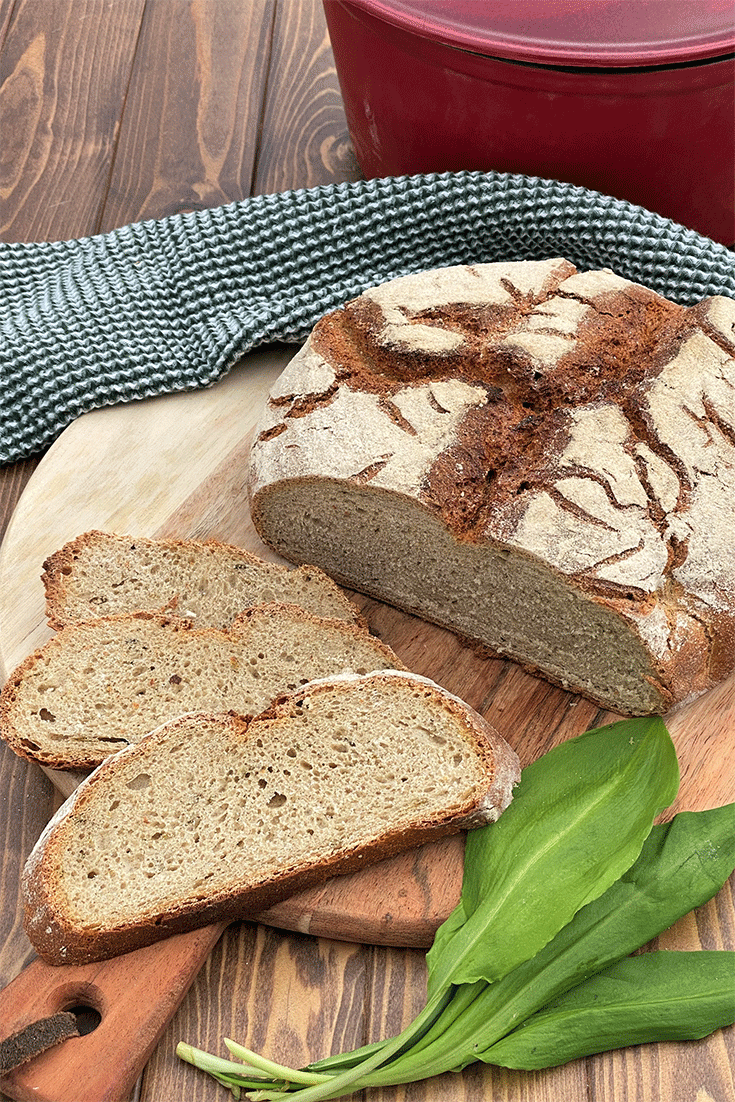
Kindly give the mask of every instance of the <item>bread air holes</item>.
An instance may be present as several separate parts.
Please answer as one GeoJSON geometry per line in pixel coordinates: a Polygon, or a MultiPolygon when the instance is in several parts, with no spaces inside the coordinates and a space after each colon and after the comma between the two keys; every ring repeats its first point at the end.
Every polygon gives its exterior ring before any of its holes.
{"type": "Polygon", "coordinates": [[[276,792],[267,803],[267,807],[270,809],[274,809],[279,808],[285,805],[287,801],[287,796],[282,793],[276,792]]]}
{"type": "Polygon", "coordinates": [[[413,729],[412,734],[419,739],[438,746],[444,746],[448,743],[446,737],[435,731],[422,727],[418,726],[413,729]]]}
{"type": "Polygon", "coordinates": [[[41,720],[45,722],[52,722],[52,723],[56,721],[56,716],[50,711],[47,708],[43,707],[39,710],[38,715],[41,720]]]}
{"type": "Polygon", "coordinates": [[[127,788],[134,791],[138,791],[146,789],[151,783],[151,776],[146,773],[140,773],[125,784],[127,788]]]}

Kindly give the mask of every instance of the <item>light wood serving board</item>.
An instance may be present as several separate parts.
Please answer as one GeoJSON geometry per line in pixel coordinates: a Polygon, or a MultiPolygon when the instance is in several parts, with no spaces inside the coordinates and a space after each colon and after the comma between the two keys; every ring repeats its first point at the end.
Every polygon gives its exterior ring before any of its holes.
{"type": "MultiPolygon", "coordinates": [[[[224,380],[208,390],[157,398],[87,413],[67,429],[43,459],[23,493],[0,550],[0,665],[4,678],[28,654],[49,639],[40,574],[43,560],[69,539],[93,527],[130,535],[218,538],[239,545],[275,562],[279,558],[260,542],[250,520],[246,491],[247,461],[252,434],[269,389],[293,353],[292,347],[281,346],[249,354],[224,380]]],[[[51,970],[37,960],[0,994],[0,1039],[39,1018],[82,1001],[102,1012],[101,1026],[84,1038],[61,1045],[0,1082],[0,1088],[13,1098],[55,1102],[98,1102],[125,1097],[222,929],[213,926],[99,965],[51,970]],[[123,1028],[128,1042],[119,1044],[123,1028]]],[[[518,752],[523,766],[564,739],[618,717],[529,675],[510,662],[481,658],[445,631],[353,593],[374,631],[389,643],[408,667],[435,680],[483,713],[518,752]]],[[[253,918],[281,928],[340,939],[387,945],[426,946],[459,897],[462,869],[463,839],[453,837],[296,896],[253,918]]],[[[682,782],[675,810],[699,810],[735,800],[735,678],[666,719],[680,759],[682,782]]],[[[67,774],[50,772],[61,795],[68,795],[80,778],[67,774]]]]}

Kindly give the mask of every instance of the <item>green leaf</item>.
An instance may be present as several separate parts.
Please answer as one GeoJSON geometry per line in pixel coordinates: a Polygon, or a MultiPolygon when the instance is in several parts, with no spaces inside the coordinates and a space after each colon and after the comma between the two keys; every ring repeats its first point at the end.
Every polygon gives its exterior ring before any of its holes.
{"type": "Polygon", "coordinates": [[[483,1057],[483,1053],[507,1033],[558,996],[635,951],[693,909],[708,901],[719,891],[735,867],[735,803],[711,810],[680,813],[670,822],[653,827],[635,864],[598,899],[586,905],[538,954],[492,985],[478,986],[477,995],[458,1017],[452,1010],[467,988],[458,988],[448,1007],[413,1049],[369,1079],[372,1086],[407,1081],[462,1068],[483,1057]]]}
{"type": "Polygon", "coordinates": [[[590,979],[556,1000],[486,1051],[482,1057],[485,1062],[511,1068],[531,1070],[560,1065],[574,1059],[631,1045],[658,1041],[699,1039],[735,1021],[735,953],[722,951],[699,951],[695,952],[652,952],[626,959],[590,979]]]}
{"type": "Polygon", "coordinates": [[[672,802],[678,790],[679,773],[674,746],[659,716],[624,721],[587,732],[560,745],[524,769],[511,804],[495,824],[468,833],[460,911],[449,917],[450,930],[440,931],[428,957],[431,993],[449,984],[470,983],[479,979],[494,982],[540,950],[585,904],[599,896],[636,860],[656,814],[672,802]]]}

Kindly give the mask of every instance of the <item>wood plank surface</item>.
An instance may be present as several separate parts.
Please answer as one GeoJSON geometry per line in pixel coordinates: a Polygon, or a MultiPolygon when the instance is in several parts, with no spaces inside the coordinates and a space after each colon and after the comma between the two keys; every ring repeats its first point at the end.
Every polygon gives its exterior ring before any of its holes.
{"type": "Polygon", "coordinates": [[[2,197],[1,233],[6,241],[72,238],[94,232],[100,224],[144,5],[144,0],[19,0],[11,6],[0,58],[0,193],[2,197]]]}
{"type": "Polygon", "coordinates": [[[310,187],[360,178],[360,172],[350,143],[331,50],[321,7],[313,3],[278,3],[275,10],[270,61],[256,167],[253,179],[253,194],[276,192],[294,187],[310,187]]]}
{"type": "Polygon", "coordinates": [[[191,0],[157,0],[145,7],[101,229],[112,229],[127,222],[224,204],[242,199],[251,193],[269,61],[275,0],[191,0]]]}
{"type": "MultiPolygon", "coordinates": [[[[6,241],[79,236],[142,218],[238,199],[249,193],[357,177],[318,0],[0,0],[0,231],[6,241]]],[[[425,960],[421,950],[357,946],[242,922],[226,930],[152,1054],[130,1102],[212,1102],[229,1096],[215,1082],[178,1061],[173,1050],[179,1038],[220,1053],[222,1035],[232,1036],[293,1064],[396,1031],[421,1006],[425,960]]],[[[366,1092],[365,1102],[492,1100],[509,1102],[734,1102],[732,1029],[699,1043],[655,1045],[602,1056],[544,1073],[520,1074],[481,1068],[407,1088],[366,1092]]],[[[42,772],[0,746],[0,892],[0,984],[8,983],[30,959],[30,948],[20,928],[19,877],[23,861],[54,806],[53,788],[42,772]]],[[[716,899],[660,939],[669,947],[734,947],[732,880],[716,899]]],[[[468,657],[462,672],[472,703],[492,706],[512,725],[511,703],[523,675],[499,664],[493,676],[481,676],[468,657]]],[[[0,470],[0,523],[3,531],[37,462],[33,459],[0,470]]],[[[527,705],[541,727],[559,710],[544,688],[528,686],[527,705]]],[[[558,736],[596,717],[570,708],[554,728],[558,736]]],[[[419,631],[406,646],[410,664],[422,655],[419,631]]],[[[374,620],[389,632],[392,611],[373,609],[374,620]]],[[[732,730],[733,716],[728,710],[720,718],[732,730]]],[[[700,733],[705,740],[719,737],[715,729],[700,733]]],[[[717,780],[704,769],[705,786],[717,780]]]]}

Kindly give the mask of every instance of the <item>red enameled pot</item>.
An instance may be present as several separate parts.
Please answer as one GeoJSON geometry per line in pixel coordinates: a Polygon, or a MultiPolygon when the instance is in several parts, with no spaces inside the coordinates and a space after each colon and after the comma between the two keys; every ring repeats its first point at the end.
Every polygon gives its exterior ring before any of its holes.
{"type": "Polygon", "coordinates": [[[729,246],[735,243],[735,0],[323,0],[350,132],[360,167],[366,177],[475,169],[520,173],[571,182],[642,205],[729,246]]]}

